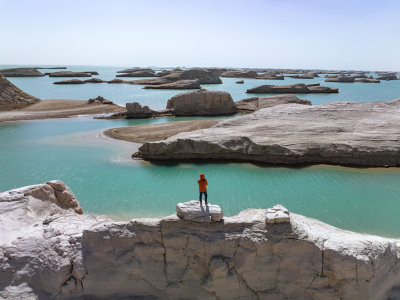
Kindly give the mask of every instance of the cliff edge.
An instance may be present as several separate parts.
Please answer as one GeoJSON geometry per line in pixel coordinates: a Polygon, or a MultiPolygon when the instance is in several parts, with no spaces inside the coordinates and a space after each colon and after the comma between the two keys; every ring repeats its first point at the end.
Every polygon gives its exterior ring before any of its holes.
{"type": "MultiPolygon", "coordinates": [[[[269,209],[248,209],[233,217],[214,218],[212,222],[199,222],[183,219],[182,208],[188,209],[188,205],[182,204],[177,210],[181,217],[174,215],[160,219],[134,219],[128,222],[117,222],[106,217],[81,214],[80,206],[70,189],[59,181],[52,181],[45,184],[30,186],[0,193],[0,229],[2,233],[0,248],[0,298],[11,299],[19,298],[34,299],[123,299],[127,298],[154,299],[381,299],[399,298],[400,276],[399,252],[400,240],[362,234],[341,230],[316,220],[292,213],[279,206],[269,209]]],[[[217,208],[211,208],[213,212],[222,217],[217,208]]]]}
{"type": "Polygon", "coordinates": [[[40,101],[40,99],[32,96],[24,92],[9,81],[7,80],[5,76],[0,73],[0,111],[5,110],[10,110],[27,106],[36,103],[40,101]]]}

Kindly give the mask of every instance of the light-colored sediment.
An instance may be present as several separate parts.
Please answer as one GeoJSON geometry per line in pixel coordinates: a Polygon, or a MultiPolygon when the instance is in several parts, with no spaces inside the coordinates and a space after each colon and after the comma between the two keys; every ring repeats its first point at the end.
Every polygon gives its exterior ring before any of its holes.
{"type": "Polygon", "coordinates": [[[180,121],[146,125],[139,125],[126,127],[122,127],[109,129],[104,131],[104,134],[109,137],[120,140],[142,144],[148,142],[163,140],[170,137],[182,132],[188,132],[202,129],[209,128],[218,123],[222,119],[208,119],[204,120],[200,120],[180,121]]]}
{"type": "Polygon", "coordinates": [[[43,100],[39,102],[21,109],[17,109],[9,111],[0,111],[0,121],[9,121],[28,120],[54,118],[63,118],[80,115],[109,113],[114,112],[122,112],[126,110],[124,108],[114,104],[88,103],[88,101],[80,100],[43,100]]]}
{"type": "MultiPolygon", "coordinates": [[[[399,254],[400,240],[344,231],[316,220],[288,212],[282,206],[276,206],[272,209],[248,209],[233,217],[225,217],[219,222],[199,222],[182,220],[176,215],[160,219],[134,219],[128,222],[117,222],[105,217],[97,217],[75,213],[76,202],[59,201],[62,196],[48,183],[0,193],[0,227],[2,234],[0,246],[0,298],[5,299],[220,299],[373,299],[398,299],[400,295],[400,273],[399,254]],[[59,203],[68,203],[63,209],[59,203]]],[[[74,199],[69,191],[64,199],[74,199]]]]}
{"type": "Polygon", "coordinates": [[[145,159],[152,160],[165,160],[206,159],[255,161],[276,164],[307,164],[320,163],[365,166],[400,166],[400,99],[390,102],[357,103],[349,102],[338,102],[315,106],[295,104],[287,104],[262,109],[248,115],[223,121],[208,129],[179,134],[162,141],[146,143],[139,149],[139,155],[145,159]]]}

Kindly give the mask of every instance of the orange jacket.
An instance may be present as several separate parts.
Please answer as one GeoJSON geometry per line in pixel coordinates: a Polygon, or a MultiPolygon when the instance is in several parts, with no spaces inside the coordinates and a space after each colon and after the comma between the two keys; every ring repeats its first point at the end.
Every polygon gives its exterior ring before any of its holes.
{"type": "Polygon", "coordinates": [[[204,174],[200,174],[200,180],[198,180],[199,187],[199,191],[202,192],[208,191],[207,190],[206,186],[208,185],[207,180],[205,178],[204,174]]]}

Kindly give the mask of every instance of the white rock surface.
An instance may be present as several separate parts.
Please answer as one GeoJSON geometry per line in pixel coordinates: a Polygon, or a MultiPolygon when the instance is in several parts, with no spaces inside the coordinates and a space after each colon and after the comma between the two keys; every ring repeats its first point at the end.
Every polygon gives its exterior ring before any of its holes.
{"type": "Polygon", "coordinates": [[[197,160],[202,159],[254,161],[275,164],[298,164],[323,163],[368,166],[400,166],[400,100],[389,102],[358,103],[344,102],[339,102],[313,106],[296,104],[285,104],[259,110],[251,114],[223,121],[207,129],[177,134],[165,140],[148,143],[139,148],[139,153],[144,159],[153,160],[197,160]]]}
{"type": "Polygon", "coordinates": [[[284,207],[281,205],[275,205],[274,207],[267,209],[266,214],[266,223],[272,224],[273,223],[289,223],[290,221],[289,211],[284,207]]]}
{"type": "Polygon", "coordinates": [[[206,205],[205,203],[200,205],[199,201],[192,200],[187,202],[177,204],[176,209],[177,216],[184,220],[189,220],[197,222],[218,222],[223,219],[223,214],[222,210],[218,205],[208,204],[206,205]]]}
{"type": "MultiPolygon", "coordinates": [[[[161,219],[135,219],[128,222],[116,222],[104,217],[96,217],[76,213],[74,208],[60,208],[56,191],[50,184],[42,184],[0,193],[0,299],[325,299],[400,299],[400,240],[344,231],[310,218],[291,213],[289,222],[269,224],[266,220],[271,209],[248,209],[232,217],[226,217],[220,222],[187,222],[174,215],[161,219]]],[[[276,206],[272,210],[287,213],[283,207],[276,206]]],[[[52,186],[62,187],[59,181],[52,186]]]]}

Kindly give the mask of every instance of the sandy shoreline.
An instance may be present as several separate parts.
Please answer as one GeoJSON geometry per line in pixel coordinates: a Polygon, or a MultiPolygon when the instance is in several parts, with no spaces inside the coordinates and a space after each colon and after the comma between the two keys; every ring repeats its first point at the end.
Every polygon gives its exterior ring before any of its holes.
{"type": "Polygon", "coordinates": [[[111,138],[125,141],[143,144],[143,143],[156,141],[163,140],[167,138],[175,135],[182,132],[188,132],[196,130],[209,128],[221,121],[221,119],[207,119],[201,120],[180,121],[157,124],[143,125],[124,127],[114,128],[106,130],[102,133],[107,136],[111,138]]]}
{"type": "Polygon", "coordinates": [[[43,100],[37,103],[21,109],[17,109],[9,111],[0,111],[0,122],[5,121],[33,120],[37,119],[60,118],[65,118],[80,115],[97,114],[126,111],[124,108],[114,104],[89,103],[85,100],[43,100]]]}

